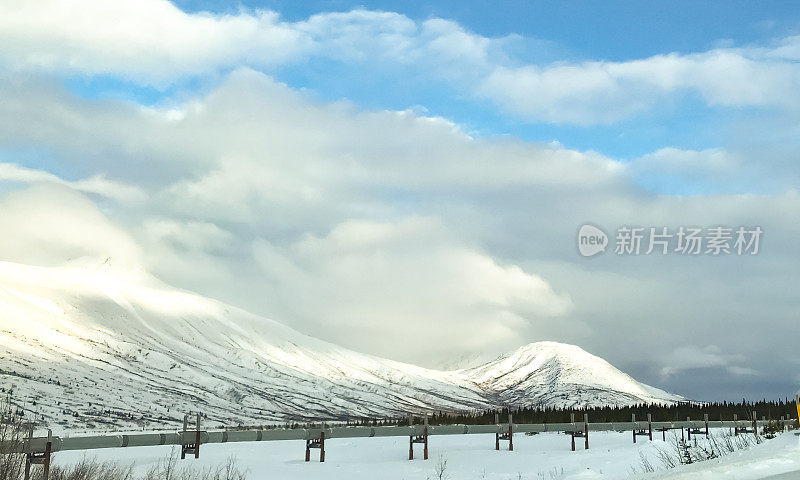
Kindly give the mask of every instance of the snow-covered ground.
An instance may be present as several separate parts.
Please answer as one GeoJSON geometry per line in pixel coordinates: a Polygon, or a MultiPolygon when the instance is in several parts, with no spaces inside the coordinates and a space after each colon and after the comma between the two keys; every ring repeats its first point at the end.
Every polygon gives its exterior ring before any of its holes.
{"type": "MultiPolygon", "coordinates": [[[[580,443],[576,452],[570,451],[570,437],[562,434],[549,433],[532,436],[515,435],[515,451],[509,452],[504,444],[501,451],[494,451],[494,435],[443,436],[430,438],[430,460],[407,460],[408,438],[337,439],[326,441],[326,463],[318,463],[318,451],[312,449],[312,462],[304,463],[304,441],[294,441],[211,445],[201,447],[201,458],[179,461],[180,466],[210,467],[223,463],[231,456],[236,457],[238,466],[248,470],[252,479],[331,479],[366,480],[387,479],[422,480],[435,478],[436,465],[441,458],[447,461],[446,478],[453,480],[494,479],[498,480],[539,479],[723,479],[750,480],[800,470],[800,438],[790,433],[718,459],[649,474],[633,473],[632,467],[641,472],[640,453],[646,455],[657,469],[662,469],[656,455],[656,447],[669,448],[660,438],[651,442],[641,439],[634,446],[630,433],[606,432],[590,434],[590,450],[584,451],[580,443]]],[[[142,448],[97,450],[87,455],[102,461],[111,460],[134,463],[139,471],[145,471],[171,453],[170,447],[146,447],[142,448]]],[[[68,464],[80,460],[85,454],[81,452],[61,452],[56,455],[55,464],[68,464]]],[[[421,445],[415,445],[415,456],[422,457],[421,445]]]]}

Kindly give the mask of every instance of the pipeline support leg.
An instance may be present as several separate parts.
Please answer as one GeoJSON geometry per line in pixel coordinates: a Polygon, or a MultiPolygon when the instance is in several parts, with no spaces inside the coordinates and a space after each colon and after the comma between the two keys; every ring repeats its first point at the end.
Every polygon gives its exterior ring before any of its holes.
{"type": "Polygon", "coordinates": [[[424,432],[424,460],[428,460],[428,431],[427,427],[425,427],[424,432]]]}
{"type": "Polygon", "coordinates": [[[52,446],[52,442],[47,442],[46,444],[45,453],[43,461],[43,467],[42,480],[49,480],[49,475],[51,458],[52,446]]]}
{"type": "Polygon", "coordinates": [[[589,432],[588,418],[585,416],[584,426],[585,426],[584,430],[585,444],[585,449],[588,450],[589,448],[589,440],[588,436],[589,432]]]}

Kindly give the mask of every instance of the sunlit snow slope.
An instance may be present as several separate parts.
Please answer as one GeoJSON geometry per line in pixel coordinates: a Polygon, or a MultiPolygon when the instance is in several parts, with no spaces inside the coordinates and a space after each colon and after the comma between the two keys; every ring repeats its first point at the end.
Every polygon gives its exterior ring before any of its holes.
{"type": "Polygon", "coordinates": [[[524,346],[489,363],[459,372],[480,386],[483,391],[491,392],[496,403],[505,405],[536,404],[568,407],[594,404],[622,405],[636,403],[659,403],[665,400],[678,401],[683,399],[663,391],[636,381],[601,358],[590,354],[577,346],[553,342],[538,342],[524,346]]]}
{"type": "Polygon", "coordinates": [[[105,266],[47,268],[0,262],[0,388],[13,391],[13,400],[38,414],[42,420],[68,428],[95,429],[169,424],[193,409],[205,412],[211,425],[254,424],[290,419],[375,417],[429,409],[460,410],[502,405],[630,403],[680,400],[672,395],[634,381],[604,361],[576,347],[548,342],[533,344],[478,368],[448,372],[432,370],[359,353],[303,335],[281,324],[210,299],[169,287],[147,275],[116,275],[105,266]]]}

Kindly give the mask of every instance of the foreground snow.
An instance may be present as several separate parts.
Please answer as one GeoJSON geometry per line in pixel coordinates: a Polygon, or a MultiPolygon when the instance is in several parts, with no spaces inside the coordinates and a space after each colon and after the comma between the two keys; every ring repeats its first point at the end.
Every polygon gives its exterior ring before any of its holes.
{"type": "Polygon", "coordinates": [[[751,480],[770,479],[774,476],[783,480],[800,479],[800,437],[789,432],[746,451],[736,452],[718,459],[681,467],[667,472],[661,472],[645,478],[664,480],[714,480],[718,479],[733,480],[751,480]]]}
{"type": "MultiPolygon", "coordinates": [[[[657,468],[656,447],[668,448],[664,442],[641,440],[634,446],[629,433],[592,433],[590,450],[570,451],[570,438],[564,434],[515,435],[515,451],[494,451],[494,435],[479,435],[430,437],[430,460],[407,461],[408,438],[337,439],[326,442],[326,463],[318,463],[318,451],[312,451],[312,463],[303,462],[304,442],[296,441],[211,445],[201,448],[201,458],[179,461],[179,466],[211,467],[221,464],[234,455],[240,468],[247,469],[251,479],[338,479],[359,480],[392,479],[421,480],[436,478],[434,472],[440,457],[447,460],[446,478],[453,480],[494,479],[500,480],[533,479],[618,479],[635,478],[658,479],[724,479],[751,480],[800,469],[800,444],[797,436],[786,434],[745,451],[734,453],[723,458],[645,475],[631,473],[633,468],[640,472],[640,453],[646,455],[657,468]]],[[[89,455],[103,461],[135,462],[137,470],[143,472],[170,454],[171,449],[166,446],[126,449],[112,449],[94,452],[89,455]]],[[[80,452],[57,453],[55,464],[69,464],[79,460],[85,455],[80,452]]],[[[415,454],[421,457],[421,446],[416,445],[415,454]]]]}

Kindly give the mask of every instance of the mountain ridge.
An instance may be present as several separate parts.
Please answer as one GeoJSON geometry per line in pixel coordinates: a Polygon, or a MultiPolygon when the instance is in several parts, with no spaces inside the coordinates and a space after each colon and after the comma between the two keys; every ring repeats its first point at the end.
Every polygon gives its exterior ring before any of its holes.
{"type": "Polygon", "coordinates": [[[69,429],[130,428],[173,421],[187,411],[201,410],[218,425],[271,423],[289,420],[377,418],[413,411],[469,411],[508,405],[578,406],[682,401],[679,397],[639,383],[604,361],[574,346],[552,342],[532,343],[477,367],[450,371],[435,370],[355,352],[303,334],[280,323],[172,286],[138,272],[128,277],[117,273],[104,262],[101,268],[72,265],[64,267],[39,267],[0,261],[0,377],[5,391],[13,390],[13,398],[44,421],[69,429]],[[610,382],[587,381],[579,374],[587,368],[607,376],[610,382]]]}

